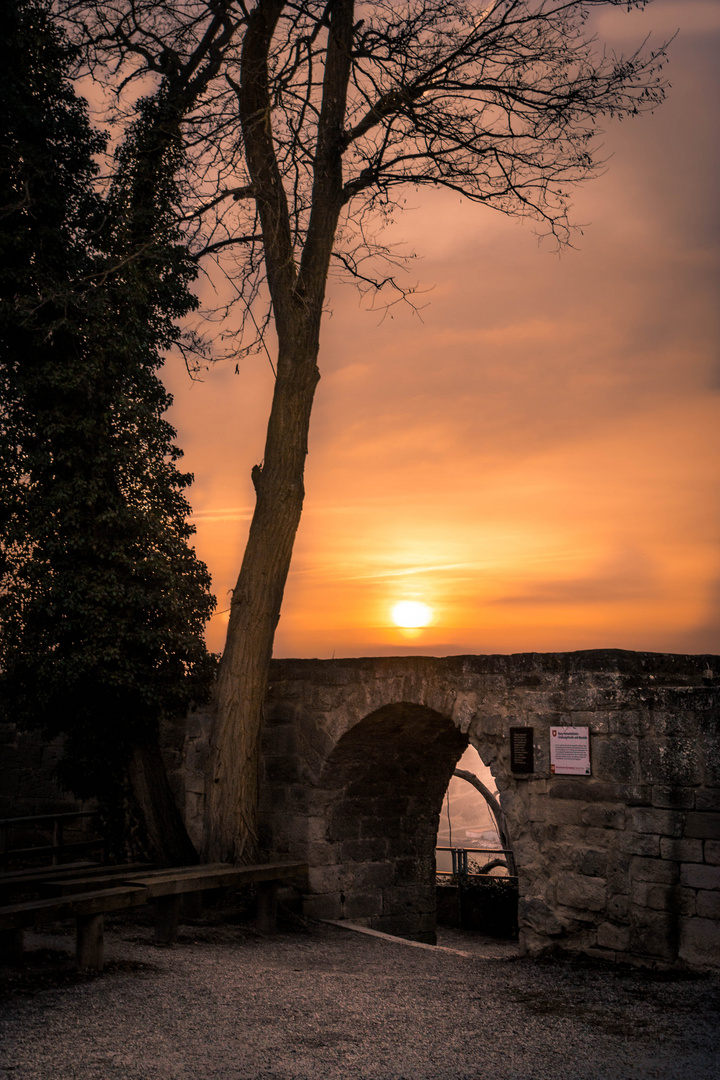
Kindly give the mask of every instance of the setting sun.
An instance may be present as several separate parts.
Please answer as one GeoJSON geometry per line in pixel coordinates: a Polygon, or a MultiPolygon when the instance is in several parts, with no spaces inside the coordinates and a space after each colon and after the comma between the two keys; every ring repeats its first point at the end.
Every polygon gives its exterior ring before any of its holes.
{"type": "Polygon", "coordinates": [[[428,625],[432,618],[432,610],[427,604],[416,601],[401,601],[392,607],[392,617],[397,626],[405,628],[420,628],[428,625]]]}

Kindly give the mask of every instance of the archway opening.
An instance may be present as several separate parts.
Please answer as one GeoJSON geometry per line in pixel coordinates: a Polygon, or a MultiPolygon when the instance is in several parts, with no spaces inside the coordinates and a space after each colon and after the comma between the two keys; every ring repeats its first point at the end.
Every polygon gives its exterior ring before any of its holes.
{"type": "Polygon", "coordinates": [[[435,942],[435,847],[442,800],[455,765],[467,745],[467,739],[449,719],[424,706],[404,702],[385,706],[367,716],[342,736],[328,759],[311,798],[309,838],[317,855],[319,840],[325,865],[313,865],[309,876],[312,895],[305,906],[308,913],[350,920],[379,930],[428,942],[435,942]]]}
{"type": "Polygon", "coordinates": [[[459,761],[445,793],[437,838],[437,920],[439,925],[479,931],[496,937],[509,938],[517,936],[518,885],[510,835],[493,774],[473,745],[469,745],[459,761]]]}

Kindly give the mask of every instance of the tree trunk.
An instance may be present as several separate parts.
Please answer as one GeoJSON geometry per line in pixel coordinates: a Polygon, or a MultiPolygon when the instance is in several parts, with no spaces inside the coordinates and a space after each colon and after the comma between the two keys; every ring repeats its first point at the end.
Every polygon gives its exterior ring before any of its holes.
{"type": "Polygon", "coordinates": [[[149,742],[134,747],[128,766],[128,775],[132,798],[136,805],[135,809],[141,819],[140,826],[145,831],[149,847],[146,854],[163,866],[178,866],[195,864],[200,860],[189,838],[171,790],[158,744],[149,742]]]}
{"type": "Polygon", "coordinates": [[[303,335],[298,326],[294,349],[281,348],[263,466],[252,470],[256,491],[256,505],[240,573],[232,597],[226,646],[221,663],[215,699],[216,714],[211,744],[211,764],[206,802],[204,856],[210,861],[250,862],[257,857],[257,811],[262,714],[274,637],[304,498],[304,470],[311,408],[319,374],[317,368],[317,336],[302,348],[303,335]]]}
{"type": "Polygon", "coordinates": [[[242,51],[238,102],[248,166],[262,229],[266,268],[278,339],[277,375],[262,467],[253,469],[256,505],[244,558],[232,600],[226,646],[219,675],[206,804],[205,856],[210,860],[251,861],[258,851],[257,812],[262,714],[272,648],[304,497],[304,470],[311,410],[318,379],[319,333],[329,264],[343,198],[342,151],[346,95],[350,73],[354,0],[336,0],[328,9],[328,42],[315,156],[311,214],[298,267],[285,190],[272,137],[272,104],[269,91],[268,52],[285,0],[259,0],[248,20],[242,51]]]}

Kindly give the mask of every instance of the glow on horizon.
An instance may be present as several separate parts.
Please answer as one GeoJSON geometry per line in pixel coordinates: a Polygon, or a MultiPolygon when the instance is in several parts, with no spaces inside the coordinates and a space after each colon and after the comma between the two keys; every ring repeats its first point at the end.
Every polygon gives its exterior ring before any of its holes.
{"type": "Polygon", "coordinates": [[[392,619],[396,626],[408,629],[422,628],[428,626],[432,620],[433,612],[430,606],[422,602],[405,600],[394,604],[391,611],[392,619]]]}

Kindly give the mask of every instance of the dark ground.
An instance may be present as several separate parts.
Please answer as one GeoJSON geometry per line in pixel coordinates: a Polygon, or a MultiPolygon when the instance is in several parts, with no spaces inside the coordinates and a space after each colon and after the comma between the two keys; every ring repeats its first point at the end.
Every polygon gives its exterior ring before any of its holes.
{"type": "Polygon", "coordinates": [[[486,1080],[718,1080],[720,1076],[720,975],[655,972],[572,959],[530,960],[517,958],[515,947],[470,933],[442,931],[441,943],[450,949],[416,948],[318,924],[265,938],[234,924],[186,926],[173,949],[152,946],[150,926],[122,920],[110,924],[106,942],[107,968],[101,975],[79,975],[72,966],[70,934],[28,935],[30,953],[23,969],[1,969],[0,1076],[5,1080],[342,1080],[486,1080]]]}

